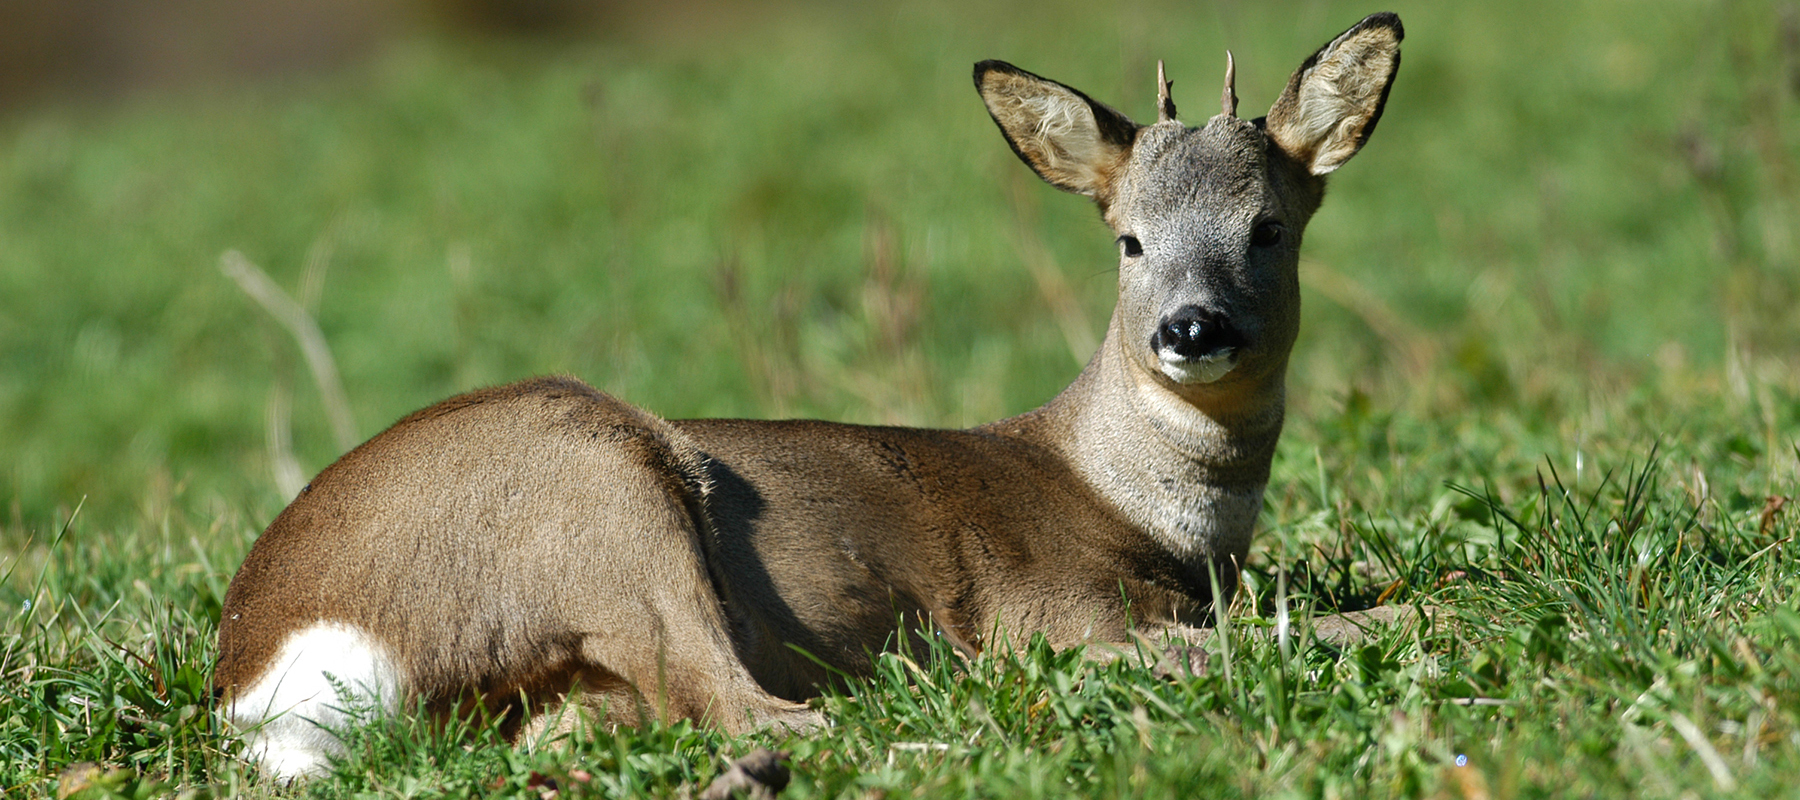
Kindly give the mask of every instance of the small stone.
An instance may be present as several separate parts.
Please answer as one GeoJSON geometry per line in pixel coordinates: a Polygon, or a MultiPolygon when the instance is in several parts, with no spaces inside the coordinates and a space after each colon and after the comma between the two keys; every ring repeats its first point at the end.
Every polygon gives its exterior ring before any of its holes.
{"type": "Polygon", "coordinates": [[[771,800],[788,785],[790,778],[788,763],[790,753],[760,748],[733,762],[730,767],[697,796],[697,800],[727,800],[734,797],[743,797],[755,800],[771,800]]]}

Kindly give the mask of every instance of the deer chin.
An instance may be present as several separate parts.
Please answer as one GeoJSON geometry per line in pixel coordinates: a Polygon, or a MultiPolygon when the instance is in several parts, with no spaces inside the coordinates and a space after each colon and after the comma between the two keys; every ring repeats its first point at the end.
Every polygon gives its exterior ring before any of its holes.
{"type": "Polygon", "coordinates": [[[1211,353],[1195,358],[1188,358],[1166,349],[1158,353],[1160,371],[1168,378],[1183,385],[1209,384],[1219,380],[1233,369],[1238,363],[1238,348],[1222,348],[1211,353]]]}

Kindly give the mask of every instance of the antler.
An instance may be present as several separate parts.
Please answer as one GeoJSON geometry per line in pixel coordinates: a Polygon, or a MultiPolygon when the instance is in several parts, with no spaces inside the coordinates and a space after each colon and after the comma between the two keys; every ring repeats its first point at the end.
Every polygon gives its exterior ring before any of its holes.
{"type": "Polygon", "coordinates": [[[1177,112],[1170,94],[1172,82],[1167,80],[1163,62],[1159,59],[1158,66],[1158,122],[1167,122],[1176,120],[1177,112]]]}
{"type": "Polygon", "coordinates": [[[1227,50],[1227,64],[1222,99],[1223,115],[1235,117],[1238,104],[1238,99],[1235,93],[1235,62],[1230,50],[1227,50]]]}

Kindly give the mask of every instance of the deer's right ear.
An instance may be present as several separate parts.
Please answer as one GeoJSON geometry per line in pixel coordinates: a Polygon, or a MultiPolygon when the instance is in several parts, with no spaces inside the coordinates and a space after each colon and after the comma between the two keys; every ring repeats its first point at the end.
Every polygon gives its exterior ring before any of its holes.
{"type": "Polygon", "coordinates": [[[1127,163],[1139,126],[1124,115],[1074,89],[1002,62],[989,60],[974,66],[974,82],[989,112],[1016,154],[1044,180],[1064,190],[1094,197],[1103,207],[1111,203],[1114,181],[1127,163]]]}

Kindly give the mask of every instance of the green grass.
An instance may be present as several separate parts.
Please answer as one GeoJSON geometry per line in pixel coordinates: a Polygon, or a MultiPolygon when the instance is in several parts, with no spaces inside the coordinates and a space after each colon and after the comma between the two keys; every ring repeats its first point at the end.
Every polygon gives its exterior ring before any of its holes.
{"type": "MultiPolygon", "coordinates": [[[[218,270],[221,253],[236,248],[309,303],[336,356],[360,435],[455,391],[545,372],[568,372],[666,416],[796,416],[960,427],[1032,408],[1071,379],[1113,303],[1113,245],[1087,204],[1040,185],[1007,149],[968,84],[970,63],[1003,57],[1147,117],[1156,59],[1166,59],[1188,120],[1210,114],[1226,46],[1237,53],[1245,112],[1266,106],[1305,53],[1374,7],[1334,3],[993,7],[931,2],[857,13],[822,7],[722,13],[696,31],[637,30],[556,46],[420,38],[343,72],[250,87],[158,92],[121,102],[44,104],[0,122],[0,794],[48,796],[69,764],[104,764],[90,796],[265,793],[208,712],[208,667],[223,589],[256,534],[280,508],[265,420],[271,399],[288,398],[297,461],[313,472],[337,454],[324,408],[293,343],[218,270]]],[[[871,683],[824,702],[832,733],[787,741],[660,726],[527,750],[399,719],[363,731],[338,774],[301,792],[323,797],[539,794],[547,775],[570,797],[672,794],[761,743],[794,752],[794,796],[1792,796],[1800,760],[1800,511],[1764,513],[1800,481],[1800,33],[1788,4],[1600,3],[1400,4],[1409,39],[1387,114],[1307,232],[1305,321],[1292,372],[1289,419],[1233,635],[1216,640],[1215,673],[1179,683],[1030,646],[1012,657],[883,659],[871,683]],[[1283,573],[1291,601],[1325,610],[1388,599],[1449,608],[1454,625],[1393,631],[1370,648],[1280,647],[1245,630],[1271,621],[1283,573]]]]}

